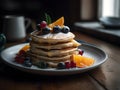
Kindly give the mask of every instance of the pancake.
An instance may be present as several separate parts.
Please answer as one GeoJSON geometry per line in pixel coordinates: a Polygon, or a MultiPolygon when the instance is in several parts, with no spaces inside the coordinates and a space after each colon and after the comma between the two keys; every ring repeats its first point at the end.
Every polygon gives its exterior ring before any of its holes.
{"type": "MultiPolygon", "coordinates": [[[[57,63],[65,61],[70,60],[71,55],[59,56],[58,58],[57,56],[51,57],[39,55],[33,53],[29,53],[30,57],[31,57],[32,61],[39,61],[37,62],[41,61],[52,62],[56,62],[57,63]],[[35,59],[34,60],[34,58],[35,58],[35,59]]],[[[78,52],[74,52],[74,54],[76,53],[78,52]]]]}
{"type": "Polygon", "coordinates": [[[49,67],[56,68],[58,63],[60,62],[64,62],[69,61],[72,54],[78,54],[78,51],[73,51],[71,54],[62,56],[55,56],[51,57],[39,55],[36,54],[31,52],[28,53],[31,59],[33,64],[35,65],[42,61],[43,62],[47,62],[49,65],[49,67]]]}
{"type": "Polygon", "coordinates": [[[68,48],[73,47],[77,47],[81,45],[81,44],[74,40],[72,40],[72,41],[64,43],[60,43],[51,45],[52,44],[42,44],[41,42],[41,44],[33,42],[30,43],[31,47],[34,48],[43,49],[47,50],[60,49],[68,48]]]}
{"type": "Polygon", "coordinates": [[[57,50],[46,50],[34,48],[31,48],[30,52],[31,50],[31,52],[36,54],[39,55],[51,57],[56,56],[62,56],[72,54],[72,52],[77,50],[77,48],[69,48],[57,50]]]}
{"type": "Polygon", "coordinates": [[[66,42],[72,41],[75,36],[73,33],[69,32],[67,34],[65,33],[60,32],[60,33],[55,34],[51,34],[51,33],[43,35],[39,35],[39,31],[35,31],[31,33],[32,42],[33,41],[39,43],[45,43],[54,44],[59,43],[63,42],[61,43],[66,42]]]}
{"type": "Polygon", "coordinates": [[[32,54],[31,52],[31,57],[32,61],[34,61],[34,59],[32,59],[32,57],[36,58],[35,61],[38,59],[39,61],[43,60],[41,61],[54,62],[60,62],[64,61],[69,60],[71,55],[68,55],[60,57],[48,57],[39,55],[39,56],[35,54],[32,54]]]}
{"type": "Polygon", "coordinates": [[[71,55],[76,54],[78,54],[78,46],[82,45],[81,44],[74,40],[75,35],[71,32],[65,33],[60,32],[55,34],[54,33],[50,33],[43,35],[39,35],[39,32],[41,31],[36,31],[32,32],[30,36],[31,36],[32,40],[30,43],[30,51],[28,53],[31,58],[33,64],[39,63],[41,61],[49,63],[51,66],[51,67],[55,66],[54,67],[60,62],[70,61],[70,59],[71,55]]]}
{"type": "Polygon", "coordinates": [[[28,51],[28,55],[29,55],[33,64],[35,65],[40,62],[41,64],[41,60],[43,62],[50,63],[48,64],[52,66],[50,67],[56,67],[60,62],[64,62],[69,61],[70,63],[70,59],[71,55],[76,54],[78,54],[79,53],[78,48],[81,44],[79,43],[75,40],[74,41],[75,35],[71,32],[70,31],[69,27],[63,25],[61,26],[58,25],[57,27],[56,25],[52,28],[47,26],[44,28],[40,28],[40,30],[37,30],[31,33],[30,36],[32,40],[31,39],[30,46],[30,50],[28,51]]]}

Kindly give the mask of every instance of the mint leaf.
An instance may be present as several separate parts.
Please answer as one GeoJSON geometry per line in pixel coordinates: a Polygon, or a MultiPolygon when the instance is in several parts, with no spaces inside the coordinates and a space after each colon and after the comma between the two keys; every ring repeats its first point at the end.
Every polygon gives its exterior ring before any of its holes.
{"type": "Polygon", "coordinates": [[[45,13],[45,17],[47,24],[48,24],[52,23],[51,18],[47,13],[45,13]]]}

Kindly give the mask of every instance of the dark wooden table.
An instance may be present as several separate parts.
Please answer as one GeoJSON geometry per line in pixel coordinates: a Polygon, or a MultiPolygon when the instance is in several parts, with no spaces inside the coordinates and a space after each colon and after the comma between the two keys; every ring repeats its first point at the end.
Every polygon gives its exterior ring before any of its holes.
{"type": "MultiPolygon", "coordinates": [[[[78,32],[74,32],[75,36],[76,34],[76,39],[79,39],[87,42],[93,44],[97,45],[97,46],[105,51],[108,55],[108,60],[103,64],[101,66],[87,72],[73,75],[59,76],[47,76],[31,74],[29,73],[20,71],[14,68],[10,67],[5,64],[1,62],[0,63],[0,90],[120,90],[120,47],[116,45],[111,44],[104,41],[102,41],[93,37],[89,36],[83,34],[78,32]]],[[[6,46],[7,47],[21,43],[22,42],[16,42],[12,43],[7,43],[6,46]]]]}

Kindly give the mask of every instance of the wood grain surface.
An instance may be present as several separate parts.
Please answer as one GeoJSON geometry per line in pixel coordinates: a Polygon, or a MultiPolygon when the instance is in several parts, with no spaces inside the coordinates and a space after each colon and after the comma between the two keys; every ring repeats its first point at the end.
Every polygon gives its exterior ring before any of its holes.
{"type": "MultiPolygon", "coordinates": [[[[106,42],[84,34],[79,32],[74,31],[73,33],[76,35],[75,39],[85,41],[85,42],[93,44],[105,51],[108,56],[108,58],[106,62],[99,67],[96,68],[87,72],[73,75],[59,76],[47,76],[32,74],[25,72],[20,71],[14,68],[10,67],[5,64],[1,62],[0,63],[0,90],[120,90],[120,47],[116,45],[106,42]]],[[[21,43],[24,41],[20,41],[18,42],[10,42],[6,44],[6,48],[7,47],[21,43]]]]}

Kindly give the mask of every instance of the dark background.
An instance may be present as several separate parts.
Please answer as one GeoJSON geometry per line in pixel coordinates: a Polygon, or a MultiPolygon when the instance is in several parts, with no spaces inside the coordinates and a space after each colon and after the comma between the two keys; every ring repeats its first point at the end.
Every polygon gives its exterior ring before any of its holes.
{"type": "MultiPolygon", "coordinates": [[[[3,16],[6,15],[22,15],[29,18],[33,20],[37,23],[40,23],[40,21],[44,20],[45,15],[44,14],[46,13],[50,15],[52,19],[52,21],[54,21],[60,17],[63,16],[65,17],[65,25],[67,25],[72,26],[74,22],[76,22],[82,20],[80,16],[81,6],[80,8],[81,4],[81,0],[0,0],[0,20],[1,26],[0,26],[2,29],[3,16]]],[[[95,11],[95,15],[94,20],[96,20],[97,16],[96,10],[98,9],[94,8],[92,9],[95,11]]],[[[95,6],[96,7],[97,0],[91,0],[96,4],[94,4],[95,6]]]]}

